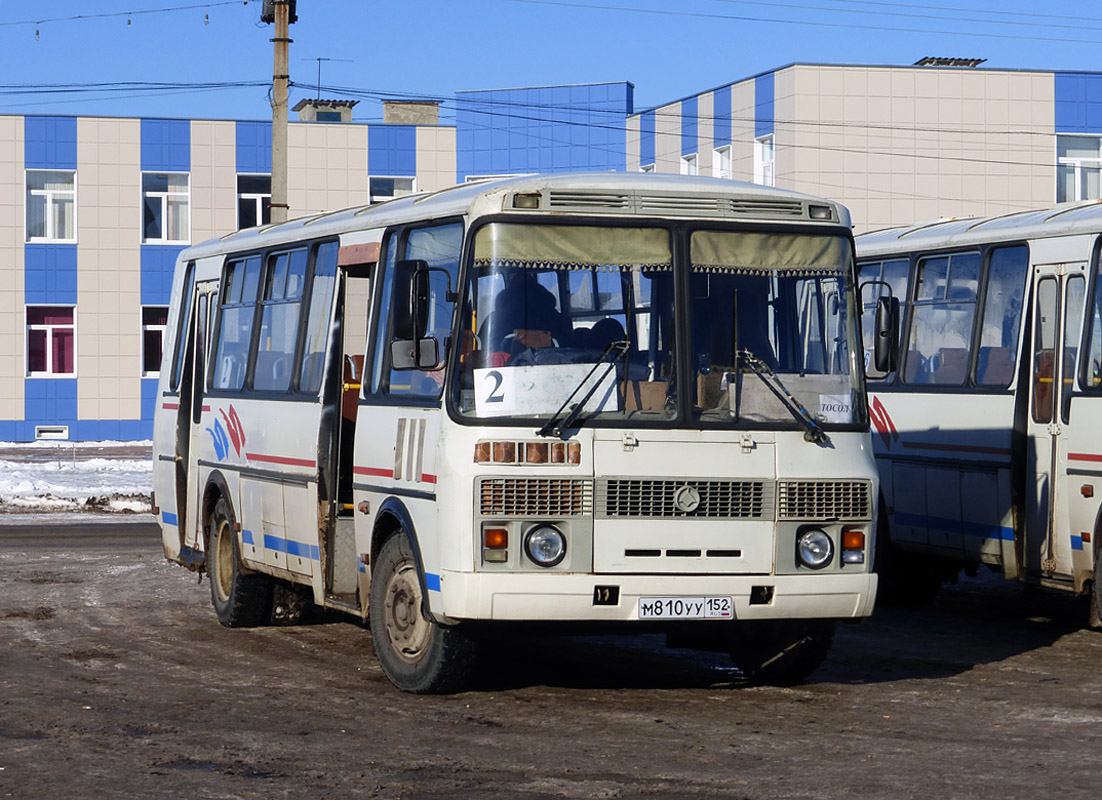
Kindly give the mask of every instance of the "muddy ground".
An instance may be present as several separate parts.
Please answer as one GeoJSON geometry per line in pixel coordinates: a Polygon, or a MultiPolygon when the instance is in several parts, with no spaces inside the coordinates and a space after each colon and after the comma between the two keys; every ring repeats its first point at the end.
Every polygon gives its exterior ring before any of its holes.
{"type": "Polygon", "coordinates": [[[0,519],[0,797],[33,798],[679,798],[1097,798],[1102,795],[1102,634],[1080,628],[1086,607],[1071,598],[1029,593],[990,575],[948,588],[930,608],[916,611],[881,609],[865,625],[841,627],[830,658],[808,683],[794,688],[748,687],[724,657],[666,650],[661,638],[592,637],[516,641],[496,652],[476,691],[441,698],[401,695],[381,675],[367,629],[342,617],[316,614],[298,627],[227,631],[212,617],[207,583],[164,561],[151,523],[0,519]]]}

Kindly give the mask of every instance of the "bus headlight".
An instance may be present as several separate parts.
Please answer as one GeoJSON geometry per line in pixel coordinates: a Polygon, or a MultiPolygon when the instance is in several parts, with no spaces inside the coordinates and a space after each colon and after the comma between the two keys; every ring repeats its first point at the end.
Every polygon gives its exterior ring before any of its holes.
{"type": "Polygon", "coordinates": [[[562,532],[550,525],[539,525],[528,532],[524,541],[525,552],[530,560],[543,567],[554,567],[564,559],[566,552],[566,539],[562,532]]]}
{"type": "Polygon", "coordinates": [[[834,551],[833,542],[825,532],[819,529],[808,529],[798,537],[796,546],[799,563],[811,569],[820,569],[826,566],[831,562],[834,551]]]}

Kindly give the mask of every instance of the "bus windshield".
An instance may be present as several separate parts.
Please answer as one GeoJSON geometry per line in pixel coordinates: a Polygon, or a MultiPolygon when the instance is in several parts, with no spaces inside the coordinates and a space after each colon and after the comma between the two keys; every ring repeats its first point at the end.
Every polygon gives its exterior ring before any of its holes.
{"type": "Polygon", "coordinates": [[[460,414],[475,419],[511,417],[545,422],[560,413],[588,426],[628,419],[657,424],[800,426],[799,406],[819,424],[849,424],[863,420],[860,377],[854,356],[856,331],[848,278],[852,271],[851,247],[845,237],[788,233],[699,230],[689,233],[688,313],[679,312],[672,229],[661,227],[612,227],[495,222],[477,229],[461,321],[459,367],[455,372],[454,396],[460,414]],[[682,381],[676,361],[686,351],[691,359],[682,381]]]}

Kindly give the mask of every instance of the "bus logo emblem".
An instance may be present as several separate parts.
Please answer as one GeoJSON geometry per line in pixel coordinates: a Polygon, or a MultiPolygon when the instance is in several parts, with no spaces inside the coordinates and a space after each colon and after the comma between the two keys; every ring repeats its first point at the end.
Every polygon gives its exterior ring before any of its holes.
{"type": "Polygon", "coordinates": [[[701,497],[699,491],[694,487],[690,485],[683,485],[675,491],[674,500],[675,506],[681,511],[685,513],[691,513],[697,510],[701,503],[701,497]]]}

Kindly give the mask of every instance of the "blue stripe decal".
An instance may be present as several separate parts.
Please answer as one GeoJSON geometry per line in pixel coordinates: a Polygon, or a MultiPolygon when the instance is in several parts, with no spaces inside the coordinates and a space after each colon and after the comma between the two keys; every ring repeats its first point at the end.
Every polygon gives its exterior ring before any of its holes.
{"type": "Polygon", "coordinates": [[[291,555],[316,561],[320,559],[320,551],[316,545],[311,545],[281,538],[264,533],[263,539],[265,549],[272,551],[285,553],[291,555]]]}
{"type": "Polygon", "coordinates": [[[162,520],[165,524],[174,526],[178,526],[178,518],[176,514],[167,512],[162,512],[162,520]]]}
{"type": "Polygon", "coordinates": [[[250,530],[243,530],[242,535],[242,539],[244,543],[250,545],[255,546],[254,533],[250,530]]]}
{"type": "Polygon", "coordinates": [[[1084,548],[1084,544],[1082,536],[1073,535],[1071,538],[1071,544],[1072,550],[1077,550],[1082,551],[1084,548]]]}
{"type": "Polygon", "coordinates": [[[895,521],[901,524],[916,527],[925,527],[956,534],[1005,541],[1014,541],[1014,532],[1012,528],[987,524],[912,514],[895,513],[893,517],[895,521]]]}
{"type": "Polygon", "coordinates": [[[441,592],[441,583],[439,574],[426,573],[425,578],[426,586],[429,591],[441,592]]]}

